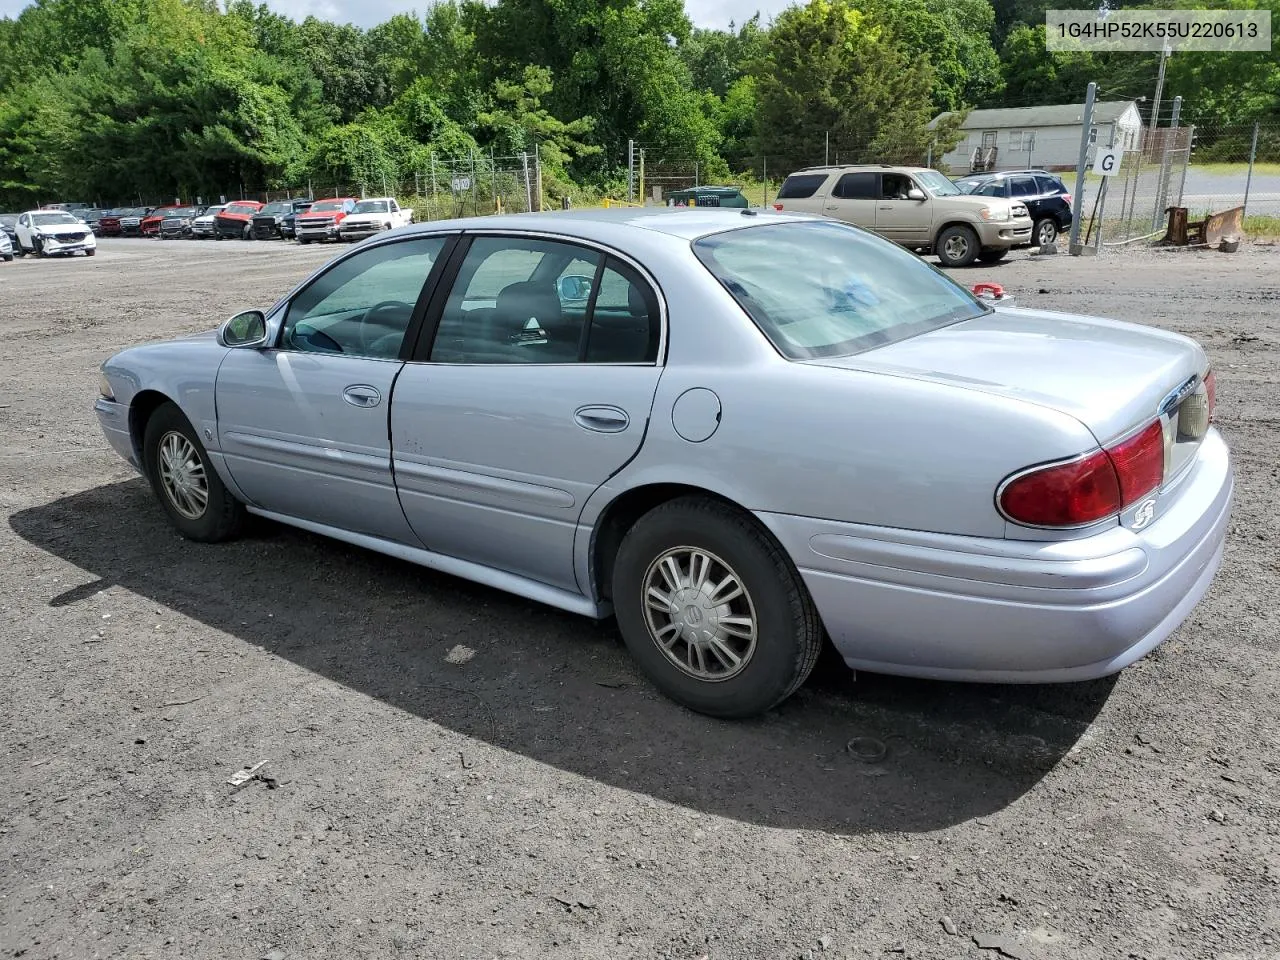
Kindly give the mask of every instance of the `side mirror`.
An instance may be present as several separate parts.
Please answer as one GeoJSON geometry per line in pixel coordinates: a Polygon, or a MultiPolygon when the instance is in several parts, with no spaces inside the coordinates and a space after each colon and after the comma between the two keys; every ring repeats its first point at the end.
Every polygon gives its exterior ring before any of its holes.
{"type": "Polygon", "coordinates": [[[916,201],[923,201],[927,199],[925,194],[919,187],[913,187],[908,190],[907,195],[908,199],[916,201]]]}
{"type": "Polygon", "coordinates": [[[559,279],[558,290],[560,298],[565,301],[581,301],[589,299],[591,292],[592,278],[580,275],[568,275],[559,279]]]}
{"type": "Polygon", "coordinates": [[[261,310],[250,310],[237,314],[226,321],[218,328],[217,341],[222,347],[241,347],[260,348],[266,345],[266,327],[265,316],[261,310]]]}

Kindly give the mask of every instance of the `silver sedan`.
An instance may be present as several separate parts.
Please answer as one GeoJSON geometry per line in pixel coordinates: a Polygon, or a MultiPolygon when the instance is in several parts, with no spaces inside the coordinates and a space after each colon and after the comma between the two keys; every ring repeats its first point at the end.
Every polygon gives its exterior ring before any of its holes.
{"type": "Polygon", "coordinates": [[[891,242],[838,222],[754,211],[629,209],[448,220],[389,231],[344,252],[265,311],[246,310],[206,334],[128,349],[105,362],[97,411],[109,443],[148,478],[174,527],[191,540],[227,540],[252,513],[598,619],[615,615],[626,644],[651,680],[677,702],[712,715],[743,718],[772,708],[803,682],[828,641],[853,669],[953,680],[1055,683],[1110,675],[1143,656],[1177,628],[1207,590],[1221,559],[1234,486],[1227,448],[1212,423],[1215,381],[1203,349],[1183,336],[1112,320],[994,306],[891,242]]]}

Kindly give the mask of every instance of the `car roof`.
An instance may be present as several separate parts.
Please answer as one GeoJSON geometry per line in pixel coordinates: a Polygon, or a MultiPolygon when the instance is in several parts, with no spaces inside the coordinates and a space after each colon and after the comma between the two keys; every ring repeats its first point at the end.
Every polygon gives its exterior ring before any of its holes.
{"type": "Polygon", "coordinates": [[[820,165],[803,168],[790,175],[842,172],[857,171],[888,171],[909,173],[926,172],[935,172],[932,168],[907,165],[883,164],[843,164],[841,165],[820,165]]]}
{"type": "Polygon", "coordinates": [[[711,234],[729,230],[769,224],[804,222],[825,219],[810,215],[749,208],[725,208],[703,207],[674,208],[662,207],[622,207],[496,215],[424,222],[406,228],[413,233],[425,233],[443,230],[544,232],[588,239],[621,241],[634,230],[644,230],[686,240],[692,240],[711,234]]]}

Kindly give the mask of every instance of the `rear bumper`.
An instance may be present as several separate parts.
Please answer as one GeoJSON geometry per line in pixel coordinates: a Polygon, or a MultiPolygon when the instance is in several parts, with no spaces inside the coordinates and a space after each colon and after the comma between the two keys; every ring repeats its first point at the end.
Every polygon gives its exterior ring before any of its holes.
{"type": "Polygon", "coordinates": [[[836,648],[851,667],[876,672],[961,681],[1033,683],[1079,681],[1113,674],[1146,655],[1177,628],[1206,593],[1222,559],[1233,494],[1233,477],[1227,448],[1216,431],[1210,431],[1175,504],[1141,533],[1117,526],[1087,538],[1054,542],[982,539],[876,528],[774,514],[761,515],[796,563],[836,648]]]}

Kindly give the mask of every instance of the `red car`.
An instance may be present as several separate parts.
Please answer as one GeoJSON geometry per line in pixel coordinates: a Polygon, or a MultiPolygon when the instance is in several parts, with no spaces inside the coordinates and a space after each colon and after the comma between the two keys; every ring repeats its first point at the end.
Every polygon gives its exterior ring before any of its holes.
{"type": "Polygon", "coordinates": [[[338,240],[338,226],[353,209],[358,201],[353,198],[332,198],[316,200],[306,212],[298,214],[294,224],[298,243],[305,244],[313,241],[338,240]]]}
{"type": "Polygon", "coordinates": [[[181,209],[180,205],[167,205],[155,208],[141,220],[139,228],[142,236],[158,237],[161,221],[173,210],[181,209]]]}
{"type": "Polygon", "coordinates": [[[115,208],[104,212],[99,221],[97,233],[102,236],[121,236],[125,232],[121,220],[127,218],[141,218],[149,212],[146,207],[134,208],[115,208]]]}
{"type": "Polygon", "coordinates": [[[250,239],[252,234],[252,216],[264,206],[262,202],[241,200],[230,203],[214,218],[214,239],[221,240],[229,238],[250,239]]]}

